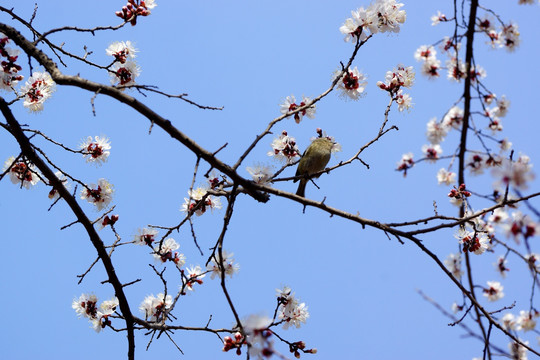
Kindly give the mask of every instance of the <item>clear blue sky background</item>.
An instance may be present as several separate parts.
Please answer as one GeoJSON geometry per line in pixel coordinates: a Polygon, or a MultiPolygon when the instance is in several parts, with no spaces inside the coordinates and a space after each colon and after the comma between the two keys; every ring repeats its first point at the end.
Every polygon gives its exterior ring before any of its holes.
{"type": "MultiPolygon", "coordinates": [[[[254,313],[273,315],[276,288],[288,284],[309,307],[311,316],[303,328],[279,332],[291,341],[304,340],[308,347],[319,348],[318,359],[468,359],[481,355],[483,346],[479,341],[464,337],[462,329],[446,326],[450,322],[416,293],[419,288],[447,309],[462,296],[440,269],[413,245],[390,240],[381,232],[361,227],[310,208],[303,214],[301,205],[274,197],[265,205],[244,196],[239,197],[224,247],[233,252],[242,270],[227,285],[241,317],[254,313]]],[[[64,32],[50,38],[79,54],[85,44],[93,53],[90,59],[103,64],[109,62],[104,49],[115,40],[135,41],[142,73],[138,83],[159,85],[161,90],[171,93],[189,92],[191,99],[203,104],[226,107],[222,112],[200,110],[183,102],[156,96],[138,97],[207,149],[215,150],[227,143],[219,158],[232,163],[270,120],[279,115],[279,103],[289,94],[315,96],[328,88],[332,72],[348,59],[353,45],[344,42],[339,27],[354,9],[369,3],[345,0],[332,4],[326,1],[262,2],[219,1],[183,2],[161,0],[152,15],[118,31],[87,34],[64,32]]],[[[78,319],[71,307],[72,299],[84,292],[94,292],[102,301],[114,295],[111,286],[99,284],[106,278],[100,265],[78,286],[76,275],[85,271],[97,254],[78,225],[60,232],[59,228],[74,219],[62,202],[47,212],[50,203],[44,185],[30,191],[18,189],[6,179],[0,185],[4,248],[0,256],[0,314],[4,323],[1,331],[0,359],[122,359],[127,351],[125,333],[94,333],[85,319],[78,319]]],[[[20,103],[13,106],[17,119],[74,148],[87,136],[106,135],[113,143],[109,162],[99,169],[84,163],[82,158],[41,144],[61,167],[89,183],[106,176],[116,187],[115,202],[120,219],[117,228],[125,241],[147,224],[170,226],[178,223],[183,215],[179,210],[191,182],[195,156],[156,128],[148,135],[149,122],[135,112],[100,95],[95,101],[97,116],[92,116],[89,93],[73,88],[59,88],[41,115],[28,114],[20,103]]],[[[410,113],[391,112],[389,121],[399,127],[363,153],[362,159],[370,165],[369,171],[358,163],[318,179],[319,191],[308,185],[307,196],[379,221],[403,221],[432,215],[432,202],[436,200],[439,212],[453,216],[458,212],[447,200],[448,187],[436,185],[436,171],[447,164],[419,164],[405,178],[393,170],[402,153],[411,151],[419,158],[425,139],[425,123],[432,117],[441,117],[462,93],[462,84],[449,83],[445,78],[431,82],[418,74],[415,86],[410,90],[415,106],[410,113]]],[[[433,43],[454,30],[450,25],[431,26],[430,16],[438,10],[451,14],[451,1],[423,2],[405,2],[407,20],[398,35],[377,34],[360,51],[354,64],[370,77],[365,99],[346,102],[333,93],[318,105],[316,119],[296,124],[290,119],[279,124],[274,131],[288,130],[303,151],[319,126],[337,139],[344,149],[330,163],[348,159],[363,144],[376,135],[389,97],[374,84],[399,62],[420,69],[412,54],[421,45],[433,43]]],[[[536,70],[539,52],[538,6],[518,6],[516,1],[495,2],[493,8],[505,19],[518,22],[523,42],[514,54],[489,49],[483,37],[477,37],[476,62],[487,70],[486,84],[498,95],[506,94],[512,103],[508,117],[503,119],[504,133],[514,144],[514,150],[530,155],[534,164],[538,163],[538,119],[536,70]]],[[[121,1],[57,1],[40,1],[34,25],[40,32],[63,25],[90,27],[120,23],[113,13],[125,4],[121,1]]],[[[148,338],[137,333],[137,358],[231,359],[237,355],[221,352],[222,345],[214,334],[178,332],[173,337],[186,355],[182,357],[164,336],[145,351],[148,338]]],[[[203,286],[182,299],[175,312],[181,325],[204,326],[211,314],[213,327],[231,327],[233,320],[217,282],[206,278],[203,286]]],[[[141,277],[143,281],[126,289],[134,312],[146,294],[162,292],[162,285],[147,264],[154,261],[143,247],[127,246],[118,250],[113,257],[121,281],[129,282],[141,277]]],[[[476,283],[484,285],[487,280],[502,281],[507,296],[487,308],[492,311],[516,301],[515,313],[528,308],[529,281],[523,264],[510,261],[511,273],[503,281],[492,267],[498,253],[473,258],[476,283]]],[[[199,256],[187,228],[174,235],[189,263],[203,265],[220,230],[223,211],[195,218],[195,228],[206,257],[199,256]]],[[[442,259],[459,248],[451,230],[422,238],[442,259]]],[[[108,84],[108,74],[74,64],[61,70],[108,84]]],[[[272,137],[265,138],[244,163],[247,167],[257,162],[273,163],[267,155],[272,137]]],[[[5,132],[0,132],[0,159],[18,154],[18,146],[5,132]]],[[[34,1],[3,1],[25,19],[31,17],[34,1]]],[[[469,182],[477,192],[490,193],[492,181],[488,173],[469,182]]],[[[458,139],[454,131],[442,145],[446,155],[453,153],[458,139]]],[[[293,183],[279,183],[274,186],[294,192],[293,183]]],[[[100,233],[107,243],[115,239],[106,229],[100,233]]],[[[21,55],[25,78],[29,77],[27,60],[21,55]]],[[[15,24],[6,14],[0,14],[0,21],[15,24]]],[[[87,204],[82,204],[92,216],[100,216],[87,204]]],[[[477,200],[472,205],[478,209],[488,204],[477,200]]],[[[276,348],[286,354],[288,348],[276,342],[276,348]]],[[[540,189],[537,179],[530,190],[540,189]]]]}

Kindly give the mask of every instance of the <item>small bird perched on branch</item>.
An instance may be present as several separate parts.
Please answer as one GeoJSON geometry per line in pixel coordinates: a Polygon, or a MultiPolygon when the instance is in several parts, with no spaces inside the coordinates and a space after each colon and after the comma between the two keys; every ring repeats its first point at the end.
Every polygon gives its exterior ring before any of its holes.
{"type": "MultiPolygon", "coordinates": [[[[308,181],[308,177],[311,175],[324,170],[330,159],[332,150],[334,143],[326,137],[321,137],[314,140],[305,151],[299,163],[295,176],[304,176],[303,178],[295,179],[294,182],[300,180],[300,181],[296,195],[305,197],[305,189],[308,181]]],[[[320,176],[319,173],[315,178],[320,176]]]]}

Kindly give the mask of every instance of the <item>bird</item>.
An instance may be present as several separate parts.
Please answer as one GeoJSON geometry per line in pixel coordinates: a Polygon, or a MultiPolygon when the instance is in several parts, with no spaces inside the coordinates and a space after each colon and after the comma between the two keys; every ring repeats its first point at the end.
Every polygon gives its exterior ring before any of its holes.
{"type": "MultiPolygon", "coordinates": [[[[303,197],[305,197],[305,190],[309,176],[324,170],[330,159],[331,155],[331,151],[334,143],[326,137],[319,137],[312,141],[312,142],[305,151],[299,162],[295,177],[302,176],[304,177],[295,179],[294,182],[300,180],[296,195],[303,197]]],[[[314,177],[318,177],[321,175],[319,174],[314,177]]]]}

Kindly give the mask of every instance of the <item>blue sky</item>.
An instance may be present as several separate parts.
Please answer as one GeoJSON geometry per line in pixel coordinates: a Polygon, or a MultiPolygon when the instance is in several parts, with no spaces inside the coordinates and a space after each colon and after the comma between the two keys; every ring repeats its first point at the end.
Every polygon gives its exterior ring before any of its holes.
{"type": "MultiPolygon", "coordinates": [[[[411,243],[400,244],[379,231],[367,229],[308,207],[304,215],[300,204],[274,197],[265,205],[241,195],[224,246],[233,253],[242,270],[227,284],[240,315],[272,314],[275,304],[275,289],[287,284],[309,308],[311,317],[302,328],[278,332],[291,341],[303,340],[319,350],[318,359],[412,359],[467,359],[482,355],[482,343],[465,335],[416,293],[419,288],[447,309],[462,296],[440,269],[411,243]]],[[[161,0],[150,17],[117,31],[86,34],[63,32],[50,38],[79,54],[85,45],[92,51],[91,60],[104,64],[109,62],[104,49],[115,40],[131,40],[139,50],[140,83],[157,85],[167,93],[189,93],[189,98],[204,105],[225,106],[223,111],[200,110],[183,102],[152,95],[138,97],[211,152],[228,143],[219,158],[232,163],[279,112],[279,105],[288,94],[316,96],[328,88],[333,71],[348,59],[353,45],[344,42],[338,28],[354,9],[369,3],[348,1],[244,2],[213,1],[180,3],[161,0]]],[[[418,164],[405,178],[393,169],[403,153],[411,151],[420,158],[427,120],[442,116],[460,96],[463,84],[450,83],[443,77],[435,82],[422,77],[412,54],[421,45],[430,44],[453,32],[451,25],[431,26],[429,17],[439,10],[450,14],[452,2],[405,2],[407,20],[397,35],[376,34],[360,51],[354,65],[368,75],[367,96],[357,101],[345,101],[333,93],[318,104],[316,118],[296,124],[290,118],[275,127],[275,135],[286,129],[303,151],[319,126],[337,139],[344,149],[329,164],[346,160],[377,133],[389,97],[374,84],[399,63],[417,68],[417,80],[410,93],[416,106],[408,113],[390,112],[390,124],[399,127],[361,154],[369,169],[357,163],[318,178],[319,190],[308,184],[307,195],[361,216],[385,222],[409,220],[432,215],[434,200],[440,213],[458,215],[447,199],[448,187],[437,185],[435,176],[442,164],[418,164]]],[[[96,333],[70,309],[72,299],[84,292],[94,292],[102,301],[114,295],[111,287],[100,283],[106,276],[100,265],[78,286],[76,275],[85,271],[97,254],[79,226],[58,230],[74,218],[61,202],[50,211],[46,187],[22,191],[5,179],[0,184],[0,212],[3,218],[5,246],[0,259],[0,308],[4,321],[0,359],[124,357],[126,353],[125,333],[96,333]]],[[[96,116],[91,115],[91,94],[76,88],[59,88],[40,115],[30,114],[18,103],[12,108],[19,121],[75,148],[86,136],[105,135],[112,141],[111,158],[100,168],[87,165],[80,156],[62,152],[38,141],[60,165],[88,183],[106,176],[115,186],[115,212],[121,216],[116,228],[126,241],[146,224],[170,226],[179,222],[183,215],[179,210],[191,182],[196,157],[157,128],[148,136],[149,122],[130,109],[103,96],[95,98],[96,116]]],[[[539,129],[534,70],[538,60],[538,6],[519,6],[514,1],[495,4],[495,11],[520,25],[522,44],[514,54],[492,49],[478,36],[475,61],[487,70],[486,84],[498,95],[505,94],[511,101],[510,113],[504,120],[504,135],[513,142],[515,151],[527,154],[537,163],[539,129]]],[[[114,12],[124,4],[118,1],[83,2],[41,1],[34,24],[39,31],[65,25],[88,27],[120,23],[114,12]]],[[[206,278],[203,286],[189,296],[183,297],[175,313],[181,325],[204,326],[212,314],[214,327],[231,327],[233,320],[217,282],[206,278]]],[[[123,246],[113,257],[120,279],[126,282],[141,278],[141,282],[126,289],[134,313],[146,294],[162,292],[161,282],[147,264],[154,260],[143,247],[123,246]]],[[[517,302],[514,313],[527,308],[530,281],[522,264],[510,263],[511,274],[503,281],[491,266],[499,252],[472,259],[477,284],[490,280],[502,281],[507,296],[487,309],[494,310],[517,302]]],[[[174,235],[189,263],[203,265],[221,229],[222,211],[195,218],[195,230],[206,257],[200,257],[187,228],[174,235]]],[[[173,337],[188,359],[227,359],[237,355],[221,352],[221,344],[215,335],[177,331],[173,337]]],[[[137,333],[137,359],[182,357],[165,337],[155,340],[146,352],[147,336],[137,333]]],[[[458,249],[452,230],[421,238],[441,259],[458,249]]],[[[72,63],[61,71],[108,83],[108,74],[72,63]]],[[[264,138],[243,164],[274,163],[267,155],[272,136],[264,138]]],[[[4,132],[0,132],[0,158],[18,154],[17,144],[4,132]]],[[[29,19],[35,2],[6,0],[22,18],[29,19]]],[[[493,180],[488,174],[470,180],[477,192],[489,193],[493,180]]],[[[454,131],[442,145],[446,156],[457,146],[458,136],[454,131]]],[[[296,184],[280,183],[274,186],[294,192],[296,184]]],[[[114,240],[113,234],[104,230],[100,233],[106,243],[114,240]]],[[[24,77],[29,78],[27,60],[21,55],[24,77]]],[[[92,218],[100,215],[87,204],[82,204],[92,218]]],[[[538,176],[528,191],[539,191],[538,176]]],[[[0,12],[0,22],[16,23],[0,12]]],[[[475,209],[487,206],[486,202],[474,200],[475,209]]],[[[286,345],[276,344],[279,351],[287,353],[286,345]]],[[[524,336],[536,345],[535,336],[524,336]]],[[[294,169],[287,169],[286,176],[294,175],[294,169]]],[[[497,343],[506,349],[506,340],[497,343]]]]}

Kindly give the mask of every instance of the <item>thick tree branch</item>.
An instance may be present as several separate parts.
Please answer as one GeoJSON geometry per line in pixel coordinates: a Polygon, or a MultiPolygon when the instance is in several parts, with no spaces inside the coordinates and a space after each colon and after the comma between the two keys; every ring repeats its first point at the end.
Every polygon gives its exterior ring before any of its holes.
{"type": "Polygon", "coordinates": [[[162,117],[140,101],[118,89],[114,87],[94,82],[75,76],[64,75],[50,58],[16,30],[7,24],[0,23],[0,32],[3,32],[31,57],[37,60],[47,71],[58,85],[65,85],[72,86],[107,95],[132,108],[147,118],[151,123],[156,124],[160,127],[173,138],[185,146],[197,156],[199,156],[210,164],[215,168],[228,176],[236,183],[244,188],[247,193],[260,202],[264,202],[268,201],[268,197],[264,194],[257,191],[253,184],[253,182],[242,177],[230,166],[218,159],[214,154],[198,145],[197,143],[172,125],[171,121],[162,117]]]}
{"type": "MultiPolygon", "coordinates": [[[[458,184],[465,184],[465,178],[464,174],[465,166],[465,157],[467,146],[467,135],[469,127],[469,122],[471,114],[471,66],[473,59],[473,45],[476,22],[476,16],[478,5],[478,0],[471,0],[468,23],[465,61],[465,70],[464,91],[463,95],[464,101],[464,111],[463,122],[461,131],[460,146],[458,157],[458,184]]],[[[474,290],[474,282],[472,278],[472,271],[469,251],[464,253],[467,272],[467,278],[471,296],[469,297],[476,303],[476,296],[474,290]]],[[[488,343],[488,337],[483,324],[479,308],[475,305],[476,320],[486,344],[488,343]]],[[[459,214],[461,218],[465,216],[465,202],[461,205],[459,214]]],[[[491,352],[489,346],[486,346],[488,358],[491,359],[491,352]]],[[[459,59],[456,53],[456,66],[459,66],[459,59]]]]}
{"type": "Polygon", "coordinates": [[[58,191],[60,195],[66,202],[74,214],[85,229],[101,260],[108,276],[108,281],[114,288],[115,294],[119,301],[119,306],[126,322],[128,343],[128,359],[131,360],[135,358],[134,322],[127,298],[123,290],[123,286],[118,278],[114,267],[103,242],[97,233],[92,223],[88,218],[75,199],[63,185],[46,163],[36,154],[31,143],[24,133],[19,124],[14,117],[9,107],[3,98],[0,96],[0,110],[7,121],[10,132],[17,141],[23,154],[36,166],[47,179],[52,186],[58,191]]]}

